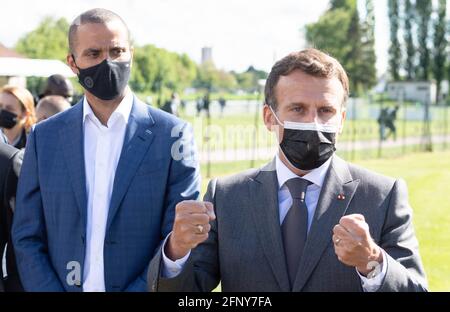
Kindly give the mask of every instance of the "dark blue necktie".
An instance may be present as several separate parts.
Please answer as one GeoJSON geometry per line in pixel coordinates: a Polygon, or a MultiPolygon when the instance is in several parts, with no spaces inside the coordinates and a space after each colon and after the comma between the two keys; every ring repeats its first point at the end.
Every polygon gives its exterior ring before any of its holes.
{"type": "Polygon", "coordinates": [[[292,288],[303,252],[307,237],[308,221],[308,211],[305,202],[306,188],[312,183],[302,178],[294,178],[287,181],[286,184],[290,192],[293,199],[293,203],[286,216],[282,224],[282,234],[284,247],[290,282],[292,288]]]}

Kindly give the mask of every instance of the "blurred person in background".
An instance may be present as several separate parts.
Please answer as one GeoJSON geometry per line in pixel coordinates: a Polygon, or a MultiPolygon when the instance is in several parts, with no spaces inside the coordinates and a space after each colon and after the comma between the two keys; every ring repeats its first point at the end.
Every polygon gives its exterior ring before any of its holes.
{"type": "Polygon", "coordinates": [[[17,184],[23,157],[23,152],[5,143],[0,143],[0,256],[2,260],[0,263],[0,292],[17,292],[23,290],[18,274],[14,253],[11,240],[11,234],[12,218],[15,207],[15,203],[17,184]]]}
{"type": "Polygon", "coordinates": [[[43,92],[39,97],[41,99],[47,96],[52,95],[58,95],[64,97],[69,103],[73,103],[73,99],[74,91],[73,86],[69,79],[59,74],[55,74],[50,76],[47,80],[47,82],[43,92]]]}
{"type": "Polygon", "coordinates": [[[39,101],[36,110],[36,114],[37,122],[42,121],[56,114],[66,110],[70,108],[70,103],[63,96],[55,95],[51,95],[43,98],[39,101]]]}
{"type": "Polygon", "coordinates": [[[25,147],[27,140],[27,136],[36,121],[34,102],[32,94],[25,88],[17,86],[5,86],[0,91],[0,126],[2,134],[6,137],[7,143],[19,149],[21,149],[25,147]]]}

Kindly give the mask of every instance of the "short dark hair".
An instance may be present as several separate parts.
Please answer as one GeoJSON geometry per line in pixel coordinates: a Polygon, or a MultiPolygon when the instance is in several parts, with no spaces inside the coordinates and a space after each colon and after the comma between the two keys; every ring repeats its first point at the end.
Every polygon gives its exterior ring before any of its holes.
{"type": "Polygon", "coordinates": [[[275,63],[270,72],[265,87],[265,103],[271,106],[275,111],[277,108],[277,103],[275,93],[275,89],[280,77],[288,75],[295,70],[300,70],[305,73],[315,77],[327,78],[331,78],[335,77],[339,79],[344,89],[344,97],[342,105],[344,106],[349,96],[349,83],[347,74],[340,63],[334,58],[325,53],[315,49],[307,49],[302,51],[292,53],[275,63]]]}
{"type": "Polygon", "coordinates": [[[72,97],[73,95],[73,88],[72,84],[69,79],[59,74],[55,74],[48,77],[46,86],[41,97],[43,97],[51,95],[60,95],[66,98],[72,97]]]}
{"type": "Polygon", "coordinates": [[[129,41],[130,39],[130,35],[129,28],[121,17],[117,14],[109,10],[101,8],[97,8],[86,11],[74,19],[69,28],[68,38],[69,50],[72,55],[75,52],[76,34],[78,26],[90,23],[93,24],[105,24],[112,21],[119,21],[123,24],[127,31],[129,41]]]}

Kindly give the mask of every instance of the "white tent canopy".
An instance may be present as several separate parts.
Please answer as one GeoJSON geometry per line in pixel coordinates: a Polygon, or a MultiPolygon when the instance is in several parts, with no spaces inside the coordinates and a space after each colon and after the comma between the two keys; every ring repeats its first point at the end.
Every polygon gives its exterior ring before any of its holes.
{"type": "Polygon", "coordinates": [[[0,76],[15,77],[13,76],[26,77],[30,77],[34,76],[39,77],[48,77],[54,74],[58,74],[62,75],[66,77],[75,77],[75,76],[69,67],[61,61],[57,60],[31,59],[24,58],[4,57],[0,57],[0,76]]]}

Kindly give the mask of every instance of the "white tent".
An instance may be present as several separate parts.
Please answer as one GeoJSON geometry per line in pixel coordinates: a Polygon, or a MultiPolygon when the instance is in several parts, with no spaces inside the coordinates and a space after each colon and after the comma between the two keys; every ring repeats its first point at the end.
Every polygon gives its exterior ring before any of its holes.
{"type": "Polygon", "coordinates": [[[61,61],[57,60],[31,59],[24,58],[4,57],[0,57],[0,76],[13,77],[30,77],[34,76],[39,77],[48,77],[54,74],[58,74],[62,75],[66,77],[75,77],[75,76],[69,67],[61,61]]]}

